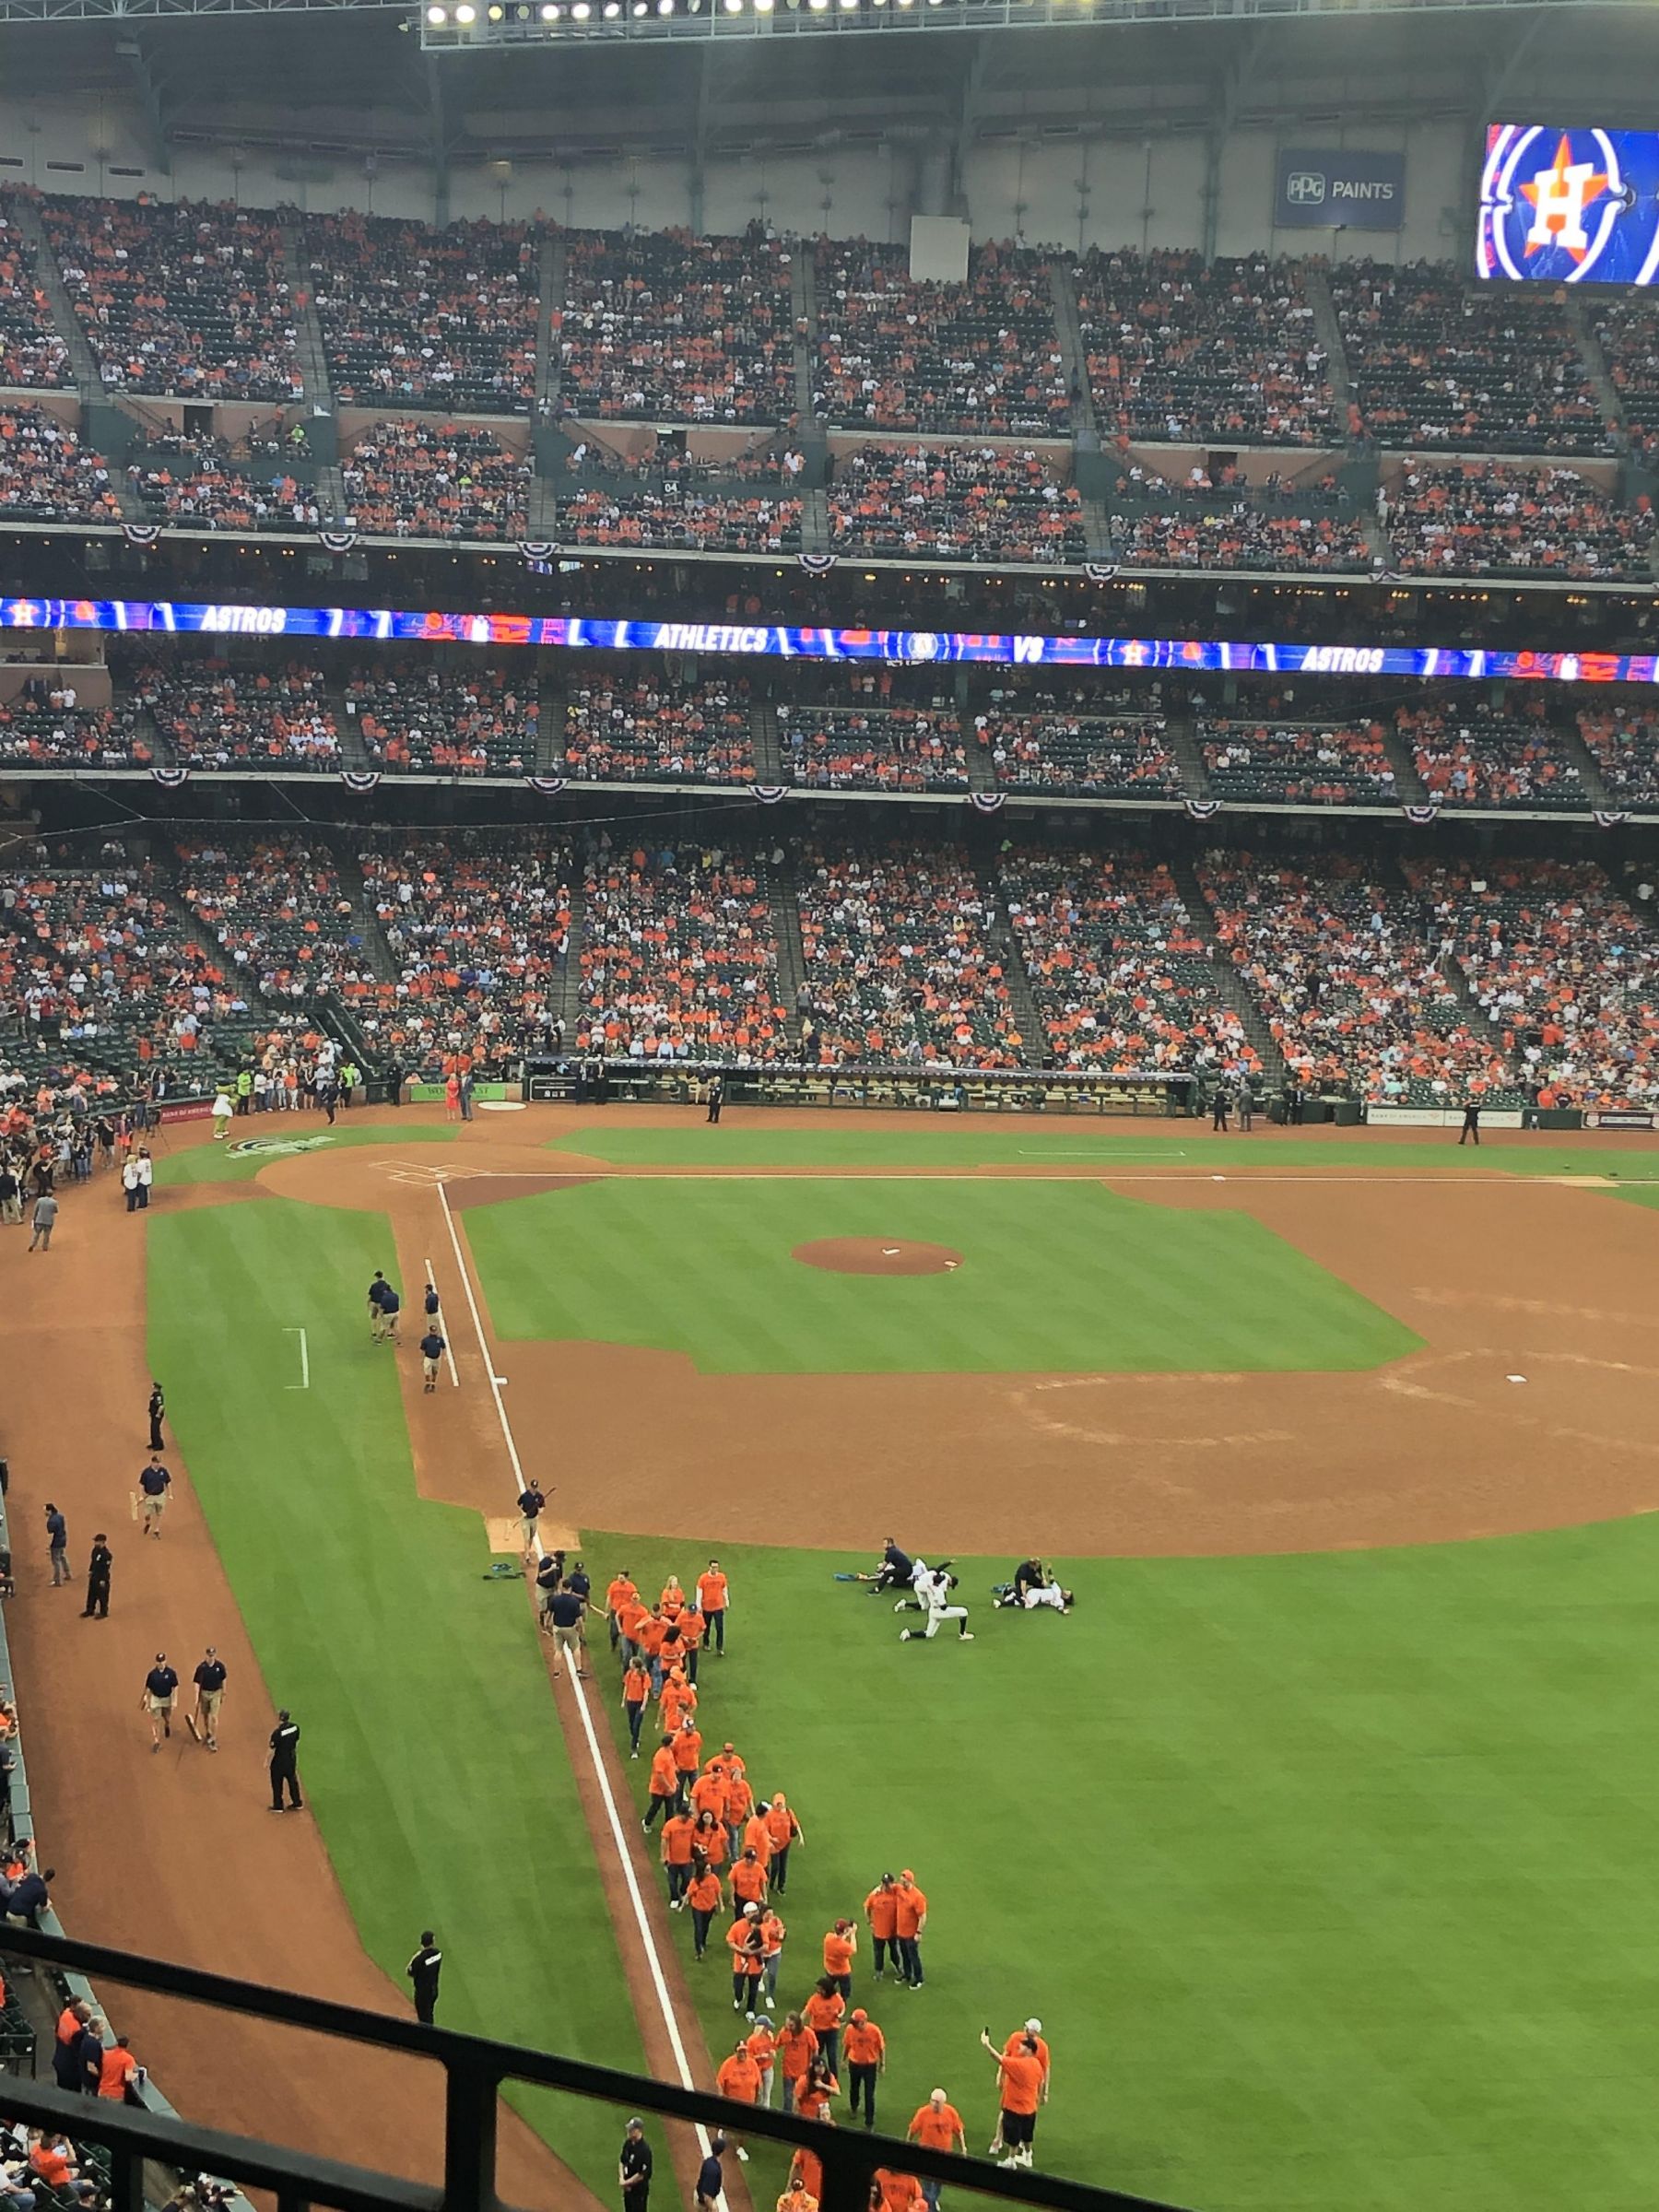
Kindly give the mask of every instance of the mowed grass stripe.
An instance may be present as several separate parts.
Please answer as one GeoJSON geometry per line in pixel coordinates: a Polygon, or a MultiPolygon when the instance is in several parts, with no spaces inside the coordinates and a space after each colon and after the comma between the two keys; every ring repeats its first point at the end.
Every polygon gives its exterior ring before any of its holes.
{"type": "Polygon", "coordinates": [[[1086,1174],[1091,1166],[1147,1171],[1247,1167],[1266,1171],[1315,1168],[1353,1172],[1412,1170],[1421,1172],[1618,1175],[1621,1180],[1659,1182],[1659,1147],[1650,1135],[1611,1133],[1568,1147],[1534,1133],[1489,1131],[1481,1148],[1458,1147],[1455,1129],[1443,1132],[1443,1141],[1408,1144],[1370,1132],[1355,1136],[1218,1135],[1199,1120],[1070,1120],[1017,1115],[917,1116],[904,1128],[877,1127],[853,1108],[830,1127],[818,1116],[806,1117],[799,1128],[746,1126],[742,1108],[735,1108],[718,1128],[689,1118],[684,1126],[644,1125],[616,1117],[561,1134],[552,1147],[623,1166],[822,1168],[1053,1166],[1086,1174]]]}
{"type": "Polygon", "coordinates": [[[160,1186],[203,1182],[250,1180],[273,1160],[300,1152],[379,1145],[384,1148],[409,1143],[431,1144],[453,1141],[456,1126],[440,1124],[367,1124],[342,1117],[331,1129],[320,1113],[268,1113],[232,1121],[230,1137],[161,1155],[157,1158],[155,1182],[160,1186]],[[257,1149],[239,1149],[248,1144],[257,1149]]]}
{"type": "MultiPolygon", "coordinates": [[[[1659,2138],[1651,2123],[1649,1999],[1659,1945],[1630,1913],[1650,1856],[1655,1791],[1646,1671],[1659,1528],[1646,1521],[1456,1547],[1253,1559],[1068,1562],[1080,1606],[1069,1619],[993,1613],[986,1587],[1006,1562],[961,1562],[977,1641],[901,1647],[888,1604],[830,1579],[841,1558],[747,1547],[722,1551],[734,1587],[730,1657],[703,1665],[703,1729],[740,1745],[757,1789],[788,1791],[809,1839],[792,1865],[781,2003],[805,1995],[830,1919],[853,1911],[883,1867],[912,1865],[932,1900],[926,1992],[876,1987],[861,1957],[853,1990],[889,2036],[883,2121],[900,2127],[935,2083],[947,2087],[982,2147],[993,2115],[978,2026],[1002,2033],[1035,2011],[1056,2047],[1056,2096],[1041,2120],[1042,2165],[1205,2209],[1316,2212],[1542,2212],[1563,2204],[1641,2205],[1659,2190],[1659,2138]]],[[[589,1535],[598,1571],[627,1562],[643,1587],[700,1564],[688,1546],[589,1535]]],[[[712,2044],[731,2027],[729,1985],[715,1964],[690,1971],[712,2044]]],[[[937,1534],[898,1518],[900,1536],[926,1550],[937,1534]]]]}
{"type": "MultiPolygon", "coordinates": [[[[397,1984],[421,1927],[436,1926],[444,1947],[443,2018],[447,2025],[537,2043],[601,2063],[638,2067],[641,2053],[533,1619],[518,1583],[488,1583],[486,1532],[479,1513],[418,1499],[395,1363],[417,1356],[369,1343],[363,1290],[391,1244],[381,1218],[275,1199],[266,1204],[157,1216],[149,1222],[149,1344],[184,1455],[275,1702],[289,1706],[302,1726],[301,1776],[366,1947],[397,1984]],[[295,1390],[300,1368],[291,1327],[308,1329],[312,1388],[295,1390]]],[[[547,2097],[524,2101],[526,2113],[602,2194],[614,2176],[614,2116],[547,2097]]]]}
{"type": "Polygon", "coordinates": [[[703,1372],[1198,1371],[1366,1368],[1410,1352],[1418,1337],[1246,1215],[1159,1208],[1085,1182],[635,1181],[623,1177],[471,1208],[466,1225],[497,1327],[506,1337],[606,1342],[685,1352],[703,1372]],[[963,1253],[959,1270],[915,1277],[848,1276],[806,1265],[790,1256],[798,1244],[834,1237],[939,1244],[963,1253]]]}

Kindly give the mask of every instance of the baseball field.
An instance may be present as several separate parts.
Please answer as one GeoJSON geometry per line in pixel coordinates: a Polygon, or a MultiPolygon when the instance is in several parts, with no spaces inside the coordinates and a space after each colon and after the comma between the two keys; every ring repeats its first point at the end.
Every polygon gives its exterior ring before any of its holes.
{"type": "MultiPolygon", "coordinates": [[[[734,2034],[729,1978],[667,1910],[601,1623],[586,1682],[554,1679],[508,1526],[523,1475],[549,1492],[545,1527],[605,1583],[626,1566],[647,1594],[719,1558],[733,1584],[727,1657],[701,1665],[704,1738],[738,1744],[758,1791],[785,1790],[806,1832],[789,1877],[781,2006],[809,1991],[824,1931],[889,1868],[912,1867],[930,1900],[924,1990],[854,1983],[890,2045],[880,2121],[896,2131],[938,2083],[989,2143],[994,2077],[976,2039],[1039,2015],[1055,2053],[1038,2164],[1191,2208],[1637,2206],[1659,2188],[1650,2091],[1652,1965],[1636,1912],[1659,1793],[1646,1698],[1659,1556],[1653,1139],[1491,1137],[1482,1149],[1324,1130],[1218,1138],[1194,1125],[730,1112],[719,1129],[667,1109],[532,1109],[448,1127],[418,1113],[240,1125],[229,1147],[171,1135],[149,1216],[126,1218],[112,1188],[73,1194],[53,1253],[29,1258],[25,1378],[11,1441],[15,1530],[55,1494],[77,1553],[96,1524],[118,1531],[113,1618],[83,1624],[26,1556],[14,1631],[35,1789],[73,1931],[388,2006],[422,1927],[441,1932],[443,2020],[706,2084],[734,2034]],[[207,1641],[232,1667],[221,1758],[177,1742],[153,1759],[135,1699],[159,1644],[191,1665],[207,1641]],[[885,1538],[956,1565],[974,1641],[901,1643],[891,1606],[836,1574],[870,1565],[885,1538]],[[166,1384],[177,1496],[155,1547],[127,1520],[150,1374],[166,1384]],[[307,1817],[269,1818],[263,1748],[277,1704],[300,1720],[307,1817]],[[994,1610],[990,1591],[1027,1552],[1054,1559],[1077,1601],[1068,1617],[994,1610]],[[426,1395],[413,1341],[425,1280],[438,1283],[452,1359],[426,1395]],[[378,1266],[405,1291],[404,1344],[371,1344],[363,1292],[378,1266]]],[[[185,2108],[415,2171],[437,2121],[408,2071],[136,2006],[149,2064],[185,2108]]],[[[505,2184],[526,2203],[613,2196],[617,2117],[547,2099],[509,2124],[505,2184]]]]}

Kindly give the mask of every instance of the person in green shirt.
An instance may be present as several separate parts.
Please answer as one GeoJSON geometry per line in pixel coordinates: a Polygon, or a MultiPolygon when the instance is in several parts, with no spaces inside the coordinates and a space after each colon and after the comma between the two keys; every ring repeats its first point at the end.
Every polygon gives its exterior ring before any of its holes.
{"type": "Polygon", "coordinates": [[[253,1079],[252,1069],[245,1066],[238,1072],[235,1084],[236,1099],[236,1112],[240,1117],[250,1113],[253,1079]]]}

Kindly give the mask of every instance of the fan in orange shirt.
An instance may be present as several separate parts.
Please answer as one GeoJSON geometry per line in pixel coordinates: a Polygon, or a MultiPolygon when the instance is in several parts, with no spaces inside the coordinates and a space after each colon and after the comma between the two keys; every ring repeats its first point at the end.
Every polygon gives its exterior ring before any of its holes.
{"type": "Polygon", "coordinates": [[[794,2111],[797,2092],[818,2051],[818,2039],[813,2030],[806,2025],[799,2010],[786,2014],[785,2023],[777,2039],[782,2081],[782,2110],[786,2115],[794,2111]]]}
{"type": "Polygon", "coordinates": [[[998,2070],[999,2103],[998,2138],[1007,2149],[1003,2164],[1029,2168],[1033,2164],[1036,2116],[1041,2092],[1043,2067],[1037,2048],[1037,2039],[1028,2031],[1020,2036],[1018,2048],[1011,2053],[999,2053],[982,2030],[981,2043],[990,2053],[998,2070]]]}
{"type": "MultiPolygon", "coordinates": [[[[715,2085],[717,2092],[734,2101],[753,2107],[759,2100],[760,2071],[748,2047],[746,2036],[738,2040],[732,2053],[722,2063],[716,2073],[715,2085]]],[[[740,2159],[747,2161],[748,2155],[741,2141],[728,2129],[726,2135],[740,2159]]]]}
{"type": "Polygon", "coordinates": [[[822,2061],[831,2074],[837,2070],[840,2054],[840,2030],[846,2012],[845,2002],[828,1976],[821,1976],[816,1983],[803,2008],[804,2020],[818,2035],[822,2061]]]}
{"type": "Polygon", "coordinates": [[[924,2212],[925,2202],[922,2186],[913,2175],[878,2167],[875,2175],[875,2186],[872,2196],[872,2212],[924,2212]]]}
{"type": "Polygon", "coordinates": [[[782,1793],[777,1793],[764,1813],[771,1843],[771,1877],[774,1892],[781,1897],[786,1892],[789,1854],[794,1844],[805,1842],[804,1830],[782,1793]]]}
{"type": "Polygon", "coordinates": [[[853,2010],[844,2031],[844,2050],[850,2078],[851,2111],[856,2118],[862,2098],[866,2130],[875,2128],[877,2078],[885,2066],[886,2046],[884,2032],[870,2019],[863,2007],[853,2010]]]}
{"type": "Polygon", "coordinates": [[[877,1983],[883,1980],[885,1955],[890,1951],[895,1971],[903,1978],[898,1935],[898,1899],[896,1877],[887,1872],[865,1900],[864,1909],[873,1937],[873,1978],[877,1983]]]}
{"type": "Polygon", "coordinates": [[[724,1659],[725,1648],[725,1617],[730,1606],[728,1579],[720,1569],[719,1560],[712,1559],[705,1572],[699,1577],[697,1587],[698,1606],[704,1618],[707,1638],[712,1641],[720,1656],[724,1659]]]}
{"type": "MultiPolygon", "coordinates": [[[[1003,2045],[1004,2056],[1013,2056],[1023,2050],[1028,2039],[1033,2043],[1041,2067],[1041,2101],[1045,2103],[1049,2098],[1052,2070],[1052,2056],[1050,2046],[1041,2035],[1041,2018],[1031,2018],[1025,2022],[1022,2030],[1012,2032],[1003,2045]]],[[[1005,2148],[999,2125],[997,2136],[989,2147],[989,2155],[995,2156],[1005,2148]]]]}
{"type": "Polygon", "coordinates": [[[857,1934],[853,1924],[844,1919],[837,1919],[832,1929],[823,1937],[823,1962],[825,1974],[845,2001],[850,2002],[852,1994],[852,1971],[857,1945],[857,1934]]]}

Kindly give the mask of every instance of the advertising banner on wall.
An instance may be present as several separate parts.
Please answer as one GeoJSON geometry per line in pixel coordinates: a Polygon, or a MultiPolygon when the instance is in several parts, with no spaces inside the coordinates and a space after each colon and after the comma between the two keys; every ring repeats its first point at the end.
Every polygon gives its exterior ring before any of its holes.
{"type": "Polygon", "coordinates": [[[1405,209],[1405,159],[1404,154],[1338,149],[1282,149],[1278,157],[1274,219],[1275,227],[1396,230],[1402,227],[1405,209]]]}

